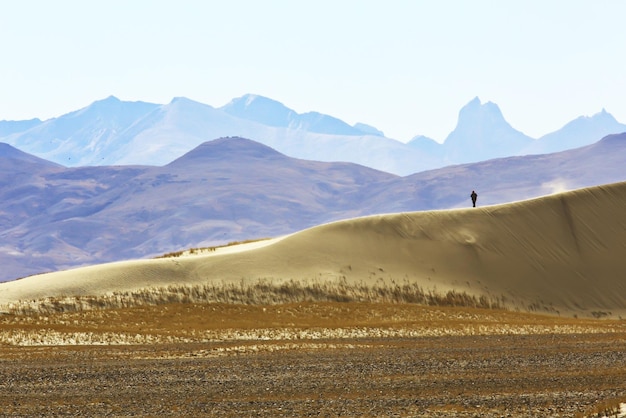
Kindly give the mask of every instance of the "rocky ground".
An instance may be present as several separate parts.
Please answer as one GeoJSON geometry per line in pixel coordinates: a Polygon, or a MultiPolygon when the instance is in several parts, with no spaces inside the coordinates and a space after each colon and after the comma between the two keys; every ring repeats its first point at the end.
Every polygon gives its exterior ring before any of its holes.
{"type": "MultiPolygon", "coordinates": [[[[582,332],[589,322],[572,332],[487,335],[457,335],[398,337],[359,337],[303,339],[239,339],[127,345],[0,345],[0,416],[16,417],[39,416],[220,416],[226,417],[299,416],[526,417],[574,417],[597,410],[600,401],[626,397],[626,334],[621,323],[597,326],[592,332],[582,332]]],[[[117,327],[135,331],[122,315],[117,327]]],[[[502,313],[478,313],[503,321],[502,313]]],[[[9,328],[16,322],[4,320],[0,327],[9,328]]],[[[402,328],[419,327],[403,319],[402,328]]],[[[550,320],[543,317],[535,321],[544,324],[550,320]]]]}

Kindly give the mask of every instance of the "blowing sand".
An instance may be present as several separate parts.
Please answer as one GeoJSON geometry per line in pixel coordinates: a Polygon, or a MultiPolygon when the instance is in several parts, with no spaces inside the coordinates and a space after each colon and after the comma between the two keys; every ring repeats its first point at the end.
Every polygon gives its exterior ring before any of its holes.
{"type": "Polygon", "coordinates": [[[477,296],[483,295],[501,300],[512,309],[548,311],[561,314],[605,314],[613,316],[626,314],[626,183],[617,183],[508,204],[479,208],[380,215],[337,222],[319,226],[277,239],[203,255],[175,258],[127,261],[39,275],[0,284],[0,304],[50,296],[97,295],[174,284],[201,284],[213,281],[226,282],[261,279],[282,280],[345,280],[350,283],[374,284],[380,281],[417,283],[425,289],[441,292],[455,290],[477,296]]]}

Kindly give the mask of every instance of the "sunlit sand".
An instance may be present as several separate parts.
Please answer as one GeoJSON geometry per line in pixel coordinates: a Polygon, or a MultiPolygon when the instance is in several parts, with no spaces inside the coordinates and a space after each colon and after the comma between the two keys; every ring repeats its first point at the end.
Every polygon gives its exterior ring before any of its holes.
{"type": "Polygon", "coordinates": [[[626,313],[626,256],[626,182],[557,194],[536,199],[494,206],[452,210],[388,214],[340,221],[308,229],[285,237],[222,248],[198,255],[158,259],[126,261],[33,276],[0,285],[0,304],[24,299],[29,300],[52,296],[96,295],[174,284],[200,284],[218,281],[226,283],[261,279],[310,281],[314,280],[345,281],[349,283],[415,283],[427,290],[443,292],[451,290],[498,299],[511,309],[534,310],[558,314],[606,315],[615,317],[626,313]]]}

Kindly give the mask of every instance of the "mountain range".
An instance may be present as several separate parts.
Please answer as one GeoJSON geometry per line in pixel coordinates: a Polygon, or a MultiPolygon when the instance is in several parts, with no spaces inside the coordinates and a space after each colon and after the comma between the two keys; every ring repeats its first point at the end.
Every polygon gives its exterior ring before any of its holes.
{"type": "Polygon", "coordinates": [[[386,137],[375,127],[360,122],[352,126],[336,118],[317,112],[299,114],[277,101],[257,95],[245,95],[217,108],[184,98],[176,98],[167,104],[122,101],[112,96],[81,109],[50,120],[0,121],[0,140],[26,152],[69,167],[116,165],[165,165],[174,157],[181,156],[202,143],[219,137],[238,136],[252,139],[294,158],[331,162],[338,161],[351,162],[398,175],[406,175],[454,164],[460,164],[510,156],[556,152],[591,144],[609,134],[626,132],[626,127],[604,110],[590,117],[581,116],[558,130],[535,140],[513,128],[504,118],[498,106],[492,102],[482,103],[477,96],[460,110],[457,125],[442,144],[425,136],[417,136],[407,143],[386,137]]]}
{"type": "Polygon", "coordinates": [[[0,144],[0,262],[3,266],[0,282],[36,273],[116,260],[153,256],[184,248],[216,245],[235,240],[278,236],[336,220],[383,213],[468,207],[471,189],[478,191],[478,206],[514,201],[580,187],[623,181],[626,162],[626,134],[608,136],[591,145],[557,153],[504,158],[441,168],[403,177],[352,163],[310,161],[290,157],[258,142],[238,137],[222,138],[204,143],[162,166],[130,165],[67,167],[23,152],[7,144],[0,144]]]}

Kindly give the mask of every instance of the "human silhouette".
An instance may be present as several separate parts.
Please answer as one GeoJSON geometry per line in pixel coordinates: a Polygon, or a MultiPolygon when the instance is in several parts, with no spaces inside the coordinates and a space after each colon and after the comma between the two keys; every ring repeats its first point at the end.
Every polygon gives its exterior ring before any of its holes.
{"type": "Polygon", "coordinates": [[[473,202],[473,207],[476,207],[477,193],[473,190],[470,196],[471,196],[472,204],[473,202]]]}

